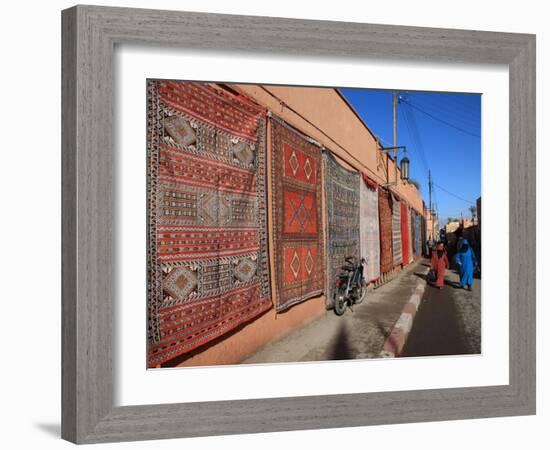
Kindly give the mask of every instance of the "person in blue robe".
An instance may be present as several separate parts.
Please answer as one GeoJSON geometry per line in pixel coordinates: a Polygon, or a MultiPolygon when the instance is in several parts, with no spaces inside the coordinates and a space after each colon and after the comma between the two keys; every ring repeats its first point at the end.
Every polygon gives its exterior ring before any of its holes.
{"type": "Polygon", "coordinates": [[[467,239],[463,239],[461,245],[456,254],[455,259],[460,275],[460,287],[463,288],[472,289],[474,269],[477,264],[476,256],[468,242],[467,239]]]}

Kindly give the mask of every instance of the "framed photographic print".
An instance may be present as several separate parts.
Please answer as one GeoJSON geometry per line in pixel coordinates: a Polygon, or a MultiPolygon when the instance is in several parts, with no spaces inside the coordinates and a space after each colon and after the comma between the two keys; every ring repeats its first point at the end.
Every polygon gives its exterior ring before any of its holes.
{"type": "Polygon", "coordinates": [[[262,432],[529,414],[535,413],[535,39],[533,35],[86,6],[63,10],[63,397],[62,436],[72,442],[85,443],[262,432]]]}

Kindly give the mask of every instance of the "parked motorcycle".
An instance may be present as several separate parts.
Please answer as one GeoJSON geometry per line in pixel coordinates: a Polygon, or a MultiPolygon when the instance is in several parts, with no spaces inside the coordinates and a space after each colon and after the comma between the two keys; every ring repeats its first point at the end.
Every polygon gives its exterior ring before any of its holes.
{"type": "Polygon", "coordinates": [[[352,309],[353,304],[360,304],[364,299],[366,295],[366,287],[363,275],[363,268],[366,261],[362,257],[358,263],[357,258],[349,256],[345,258],[346,264],[341,267],[341,271],[335,282],[334,301],[334,310],[336,315],[340,316],[344,313],[347,305],[352,309]]]}

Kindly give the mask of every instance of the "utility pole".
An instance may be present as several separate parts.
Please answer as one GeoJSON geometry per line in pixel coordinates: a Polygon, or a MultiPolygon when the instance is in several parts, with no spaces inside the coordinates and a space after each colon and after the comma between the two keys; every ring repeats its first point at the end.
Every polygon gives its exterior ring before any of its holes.
{"type": "MultiPolygon", "coordinates": [[[[393,90],[392,92],[393,98],[393,146],[397,148],[397,91],[393,90]]],[[[388,160],[386,160],[387,164],[386,168],[387,173],[386,175],[388,184],[390,182],[389,171],[389,167],[390,165],[388,160]]],[[[396,170],[396,177],[397,175],[397,149],[395,149],[394,152],[395,161],[394,162],[396,170]]]]}
{"type": "Polygon", "coordinates": [[[429,207],[430,213],[432,210],[432,183],[431,174],[431,170],[429,170],[428,172],[428,176],[429,194],[429,207]]]}
{"type": "MultiPolygon", "coordinates": [[[[394,124],[393,133],[393,143],[394,147],[397,147],[397,91],[393,90],[393,126],[394,124]]],[[[397,165],[397,160],[396,163],[397,165]]]]}
{"type": "Polygon", "coordinates": [[[434,207],[433,224],[433,238],[435,242],[436,238],[435,240],[437,230],[439,236],[439,222],[438,207],[437,203],[434,203],[434,207]],[[437,228],[436,226],[437,223],[437,228]]]}
{"type": "Polygon", "coordinates": [[[432,196],[433,182],[431,176],[431,170],[428,170],[428,175],[429,197],[429,211],[431,223],[431,237],[433,240],[434,234],[434,226],[435,228],[434,217],[432,200],[432,196]]]}
{"type": "Polygon", "coordinates": [[[380,150],[386,157],[386,183],[383,187],[394,186],[398,187],[400,182],[399,180],[398,171],[401,170],[401,180],[404,182],[409,180],[409,159],[405,157],[401,160],[401,163],[398,169],[398,154],[399,150],[403,150],[403,153],[406,153],[406,146],[397,146],[397,106],[400,101],[399,99],[398,92],[394,90],[392,91],[393,115],[393,140],[394,146],[385,148],[383,146],[380,150]],[[394,168],[394,181],[390,183],[390,160],[392,160],[394,168]],[[391,157],[391,153],[393,153],[393,158],[391,157]]]}

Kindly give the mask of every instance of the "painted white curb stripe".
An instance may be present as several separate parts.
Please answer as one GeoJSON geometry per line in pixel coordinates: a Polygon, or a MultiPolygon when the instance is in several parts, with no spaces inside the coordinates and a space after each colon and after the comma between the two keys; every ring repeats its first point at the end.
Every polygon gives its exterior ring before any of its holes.
{"type": "Polygon", "coordinates": [[[412,328],[413,316],[409,313],[402,313],[394,327],[400,329],[404,334],[408,334],[411,328],[412,328]]]}
{"type": "Polygon", "coordinates": [[[421,302],[421,296],[416,293],[410,298],[409,303],[410,303],[414,305],[416,310],[418,310],[419,307],[421,302]]]}
{"type": "MultiPolygon", "coordinates": [[[[408,302],[404,306],[403,311],[407,310],[411,312],[411,308],[406,306],[410,304],[414,308],[414,313],[408,312],[402,312],[399,318],[393,328],[389,338],[385,342],[383,350],[380,352],[379,357],[384,358],[392,358],[399,355],[402,351],[409,333],[411,329],[416,313],[419,309],[426,286],[426,282],[420,281],[415,288],[414,292],[411,296],[408,302]],[[396,338],[396,334],[401,337],[396,338]]],[[[425,272],[427,275],[429,268],[425,272]]]]}

